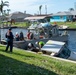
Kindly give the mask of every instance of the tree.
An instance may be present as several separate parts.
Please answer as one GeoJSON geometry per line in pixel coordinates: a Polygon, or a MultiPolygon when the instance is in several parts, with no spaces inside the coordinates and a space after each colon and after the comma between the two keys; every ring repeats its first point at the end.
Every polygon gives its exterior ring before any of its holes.
{"type": "Polygon", "coordinates": [[[3,10],[4,6],[9,6],[8,2],[9,3],[8,1],[3,2],[3,0],[1,0],[0,8],[0,12],[1,12],[3,16],[3,10]]]}
{"type": "Polygon", "coordinates": [[[69,11],[74,11],[74,8],[69,8],[69,11]]]}
{"type": "Polygon", "coordinates": [[[41,14],[42,5],[39,6],[40,16],[41,14]]]}
{"type": "Polygon", "coordinates": [[[6,10],[3,10],[3,14],[6,15],[6,10]]]}
{"type": "Polygon", "coordinates": [[[8,9],[7,8],[8,14],[9,16],[9,12],[12,10],[8,9]]]}
{"type": "MultiPolygon", "coordinates": [[[[3,19],[3,11],[4,13],[3,8],[5,6],[9,6],[8,3],[10,2],[7,1],[3,2],[3,0],[1,0],[0,9],[0,11],[2,15],[2,21],[3,19]]],[[[1,28],[0,30],[0,43],[1,41],[1,28]]]]}

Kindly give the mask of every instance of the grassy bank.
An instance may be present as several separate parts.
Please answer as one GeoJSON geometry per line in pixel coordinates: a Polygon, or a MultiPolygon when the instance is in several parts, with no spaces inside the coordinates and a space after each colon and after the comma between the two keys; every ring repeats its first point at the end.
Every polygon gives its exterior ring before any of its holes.
{"type": "Polygon", "coordinates": [[[29,27],[30,23],[24,22],[16,22],[14,26],[26,28],[29,27]]]}
{"type": "MultiPolygon", "coordinates": [[[[70,28],[76,28],[76,22],[57,22],[56,21],[57,25],[61,26],[59,25],[65,25],[69,27],[70,28]]],[[[23,27],[24,28],[28,28],[29,26],[30,24],[31,26],[31,23],[25,22],[17,22],[14,24],[12,24],[12,26],[23,27]]],[[[54,24],[54,22],[51,22],[51,24],[54,24]]],[[[1,22],[0,24],[1,26],[1,22]]],[[[9,22],[8,24],[10,24],[9,22]]],[[[5,23],[5,25],[6,25],[6,24],[5,23]]]]}
{"type": "MultiPolygon", "coordinates": [[[[65,25],[69,27],[70,28],[76,28],[76,22],[57,22],[57,25],[61,26],[59,25],[65,25]]],[[[29,27],[30,24],[26,22],[15,22],[17,23],[13,26],[23,27],[27,27],[25,28],[29,27]]],[[[54,24],[54,22],[50,23],[53,24],[54,24]]]]}
{"type": "Polygon", "coordinates": [[[0,75],[76,75],[76,64],[68,62],[66,62],[59,60],[44,56],[43,56],[40,54],[36,54],[27,52],[24,50],[15,49],[14,47],[13,52],[13,53],[8,52],[10,51],[6,52],[3,50],[5,50],[5,46],[0,45],[0,75]]]}

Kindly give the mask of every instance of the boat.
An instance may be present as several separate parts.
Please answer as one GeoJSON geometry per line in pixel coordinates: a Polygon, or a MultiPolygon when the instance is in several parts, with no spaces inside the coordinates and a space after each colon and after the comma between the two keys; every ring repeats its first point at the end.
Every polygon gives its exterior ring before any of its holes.
{"type": "Polygon", "coordinates": [[[31,22],[31,24],[28,28],[28,31],[32,32],[34,36],[33,37],[32,39],[26,39],[22,41],[14,41],[14,46],[19,48],[26,49],[27,45],[25,44],[31,43],[35,44],[35,42],[38,42],[42,40],[43,41],[46,43],[48,40],[54,40],[61,41],[65,41],[66,42],[68,38],[68,35],[62,35],[59,33],[58,26],[56,25],[52,25],[46,20],[51,16],[40,16],[42,15],[38,16],[26,17],[25,20],[27,20],[31,22]]]}
{"type": "Polygon", "coordinates": [[[47,55],[48,53],[49,55],[57,57],[66,59],[75,60],[76,62],[76,53],[72,51],[68,48],[66,43],[64,42],[56,41],[54,40],[50,40],[47,42],[46,43],[41,49],[41,51],[45,51],[47,55]]]}

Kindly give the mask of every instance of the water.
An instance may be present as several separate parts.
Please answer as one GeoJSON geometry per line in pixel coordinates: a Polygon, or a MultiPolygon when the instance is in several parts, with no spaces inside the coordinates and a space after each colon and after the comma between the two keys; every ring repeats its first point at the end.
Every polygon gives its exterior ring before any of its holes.
{"type": "MultiPolygon", "coordinates": [[[[76,31],[68,31],[68,48],[72,51],[76,52],[76,31]]],[[[12,29],[12,31],[15,37],[16,32],[20,33],[22,31],[24,35],[24,37],[26,37],[27,31],[26,29],[18,28],[14,28],[16,29],[12,29]]],[[[8,29],[1,29],[1,39],[5,39],[5,33],[6,33],[8,29]]]]}
{"type": "Polygon", "coordinates": [[[68,33],[68,48],[72,51],[76,52],[76,31],[68,31],[69,35],[68,33]]]}
{"type": "MultiPolygon", "coordinates": [[[[17,31],[19,35],[22,30],[24,36],[25,38],[28,31],[25,29],[19,28],[16,28],[12,29],[12,31],[14,36],[15,36],[17,31]]],[[[5,35],[8,30],[9,29],[1,29],[1,39],[6,39],[5,36],[5,35]]]]}

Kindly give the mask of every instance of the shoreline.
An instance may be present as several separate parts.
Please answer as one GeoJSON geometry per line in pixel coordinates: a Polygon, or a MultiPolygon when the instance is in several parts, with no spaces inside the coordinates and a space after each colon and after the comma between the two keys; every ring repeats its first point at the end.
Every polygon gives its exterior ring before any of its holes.
{"type": "Polygon", "coordinates": [[[76,31],[76,28],[67,28],[65,29],[58,29],[61,31],[67,30],[68,31],[76,31]]]}
{"type": "MultiPolygon", "coordinates": [[[[21,27],[13,26],[10,28],[18,28],[27,29],[27,27],[21,27]]],[[[11,27],[9,27],[0,27],[0,29],[7,29],[11,27]]]]}
{"type": "MultiPolygon", "coordinates": [[[[76,28],[67,28],[65,29],[58,29],[61,31],[67,30],[67,31],[71,30],[69,31],[73,30],[71,31],[76,31],[76,28]]],[[[27,29],[27,27],[23,27],[13,26],[10,28],[18,28],[27,29]]],[[[0,27],[0,29],[7,29],[11,27],[9,27],[0,27]]]]}

